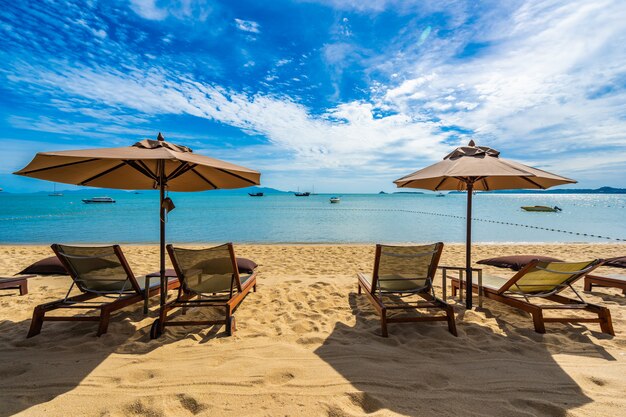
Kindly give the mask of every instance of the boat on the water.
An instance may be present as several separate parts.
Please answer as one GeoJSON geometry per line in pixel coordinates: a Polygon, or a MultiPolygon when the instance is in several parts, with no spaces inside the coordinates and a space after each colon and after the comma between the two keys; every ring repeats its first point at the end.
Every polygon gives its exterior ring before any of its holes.
{"type": "Polygon", "coordinates": [[[330,203],[339,203],[341,201],[339,197],[332,197],[329,199],[330,203]]]}
{"type": "Polygon", "coordinates": [[[263,197],[264,195],[264,193],[262,192],[259,192],[255,193],[248,193],[249,196],[254,197],[263,197]]]}
{"type": "Polygon", "coordinates": [[[83,203],[89,204],[94,203],[114,203],[116,202],[113,198],[109,197],[92,197],[94,198],[86,199],[82,199],[83,203]]]}
{"type": "Polygon", "coordinates": [[[533,212],[559,212],[563,210],[557,206],[552,207],[546,206],[522,206],[521,208],[526,211],[533,212]]]}
{"type": "Polygon", "coordinates": [[[293,194],[297,197],[307,197],[311,195],[311,193],[309,192],[296,192],[293,194]]]}
{"type": "Polygon", "coordinates": [[[440,192],[436,194],[436,197],[444,197],[447,195],[441,192],[440,192]]]}
{"type": "Polygon", "coordinates": [[[63,196],[63,193],[59,192],[56,191],[56,184],[54,184],[53,191],[52,193],[48,194],[48,196],[54,197],[58,197],[63,196]]]}

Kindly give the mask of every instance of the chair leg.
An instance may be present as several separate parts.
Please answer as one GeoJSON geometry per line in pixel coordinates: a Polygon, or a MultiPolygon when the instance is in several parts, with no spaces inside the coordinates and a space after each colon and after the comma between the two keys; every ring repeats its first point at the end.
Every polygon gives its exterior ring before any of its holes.
{"type": "Polygon", "coordinates": [[[25,280],[23,284],[20,284],[19,288],[21,297],[22,296],[28,294],[28,292],[27,281],[25,280]]]}
{"type": "Polygon", "coordinates": [[[386,310],[384,307],[381,312],[381,327],[382,337],[388,337],[387,323],[386,310]]]}
{"type": "Polygon", "coordinates": [[[584,291],[592,291],[593,284],[589,281],[586,279],[585,278],[584,285],[584,291]]]}
{"type": "Polygon", "coordinates": [[[101,310],[99,324],[97,335],[99,337],[107,332],[110,319],[110,313],[109,309],[103,308],[101,310]]]}
{"type": "Polygon", "coordinates": [[[532,313],[531,313],[533,320],[535,331],[538,333],[544,334],[546,332],[545,329],[545,323],[544,323],[542,311],[539,308],[538,310],[532,313]]]}
{"type": "Polygon", "coordinates": [[[232,315],[233,311],[230,305],[228,305],[226,309],[225,328],[226,334],[231,337],[234,333],[236,329],[235,320],[234,316],[232,315]]]}
{"type": "Polygon", "coordinates": [[[39,307],[35,307],[33,314],[29,331],[26,338],[30,338],[39,334],[41,331],[45,314],[45,311],[39,307]]]}
{"type": "Polygon", "coordinates": [[[448,327],[450,333],[457,337],[458,337],[455,321],[454,312],[453,307],[449,306],[445,309],[446,311],[448,327]]]}
{"type": "Polygon", "coordinates": [[[257,285],[256,282],[253,286],[253,292],[257,292],[257,285]]]}
{"type": "Polygon", "coordinates": [[[609,309],[603,307],[602,310],[598,314],[600,321],[600,325],[602,332],[610,335],[615,336],[615,333],[612,324],[611,314],[609,309]]]}
{"type": "Polygon", "coordinates": [[[358,285],[358,294],[362,294],[362,289],[360,283],[358,285]]]}

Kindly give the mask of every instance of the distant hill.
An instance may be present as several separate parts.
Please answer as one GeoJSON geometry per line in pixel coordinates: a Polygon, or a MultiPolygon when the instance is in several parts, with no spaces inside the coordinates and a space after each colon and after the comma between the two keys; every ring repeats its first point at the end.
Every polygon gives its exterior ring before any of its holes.
{"type": "MultiPolygon", "coordinates": [[[[500,194],[626,194],[626,189],[622,188],[615,188],[606,186],[595,189],[576,189],[570,188],[566,189],[530,190],[504,190],[484,191],[480,191],[481,193],[500,194]]],[[[452,191],[451,194],[455,194],[464,193],[458,191],[452,191]]]]}
{"type": "MultiPolygon", "coordinates": [[[[57,189],[57,192],[67,195],[80,195],[87,194],[91,196],[102,195],[116,195],[133,193],[136,191],[130,190],[109,189],[103,188],[84,187],[79,189],[69,190],[57,189]]],[[[255,186],[251,187],[236,189],[226,189],[210,190],[206,192],[233,195],[247,195],[247,193],[253,193],[262,192],[266,195],[275,194],[284,194],[288,192],[266,187],[260,187],[255,186]]],[[[158,190],[137,190],[140,194],[158,193],[158,190]]],[[[50,191],[39,191],[31,194],[45,195],[49,194],[53,191],[49,190],[50,191]]],[[[3,194],[12,194],[7,192],[3,192],[3,194]]]]}

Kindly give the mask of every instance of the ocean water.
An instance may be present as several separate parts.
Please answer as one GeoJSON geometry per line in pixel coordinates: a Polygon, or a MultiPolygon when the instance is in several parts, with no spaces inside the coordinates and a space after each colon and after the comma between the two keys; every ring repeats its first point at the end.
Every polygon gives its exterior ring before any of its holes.
{"type": "MultiPolygon", "coordinates": [[[[464,194],[452,194],[442,198],[431,194],[344,194],[339,204],[329,204],[329,195],[321,194],[305,197],[296,197],[290,194],[268,195],[255,199],[243,193],[239,195],[204,192],[200,193],[170,193],[177,207],[169,216],[167,227],[167,242],[183,243],[232,241],[242,243],[323,243],[464,242],[466,199],[464,194]]],[[[158,193],[152,192],[110,194],[118,201],[114,204],[83,204],[80,199],[103,194],[95,189],[93,195],[68,193],[62,197],[50,197],[44,194],[16,194],[0,193],[0,243],[50,244],[54,242],[73,243],[158,243],[158,193]]],[[[626,195],[587,195],[488,194],[480,193],[474,196],[473,242],[614,242],[626,239],[626,195]],[[521,210],[522,205],[558,205],[564,211],[557,213],[534,213],[521,210]]]]}

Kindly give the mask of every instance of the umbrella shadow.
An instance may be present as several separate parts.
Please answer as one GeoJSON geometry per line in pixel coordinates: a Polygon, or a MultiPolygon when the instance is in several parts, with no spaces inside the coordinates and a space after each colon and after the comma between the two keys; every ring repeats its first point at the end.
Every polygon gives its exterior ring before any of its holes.
{"type": "MultiPolygon", "coordinates": [[[[0,368],[0,377],[3,387],[0,393],[0,417],[10,416],[51,400],[58,396],[71,391],[84,381],[94,370],[113,354],[132,354],[143,355],[161,346],[169,341],[149,341],[149,327],[137,329],[137,323],[146,319],[142,312],[142,307],[138,304],[117,312],[113,316],[107,333],[96,338],[97,325],[93,322],[45,322],[41,334],[31,338],[26,338],[31,319],[16,322],[9,320],[0,321],[0,350],[2,354],[2,364],[0,368]]],[[[112,381],[115,385],[121,381],[112,381]]]]}
{"type": "MultiPolygon", "coordinates": [[[[340,409],[352,408],[355,412],[370,413],[385,409],[405,415],[457,415],[476,416],[493,415],[526,416],[533,414],[562,416],[570,410],[591,402],[578,385],[556,362],[549,342],[524,336],[512,337],[515,330],[501,332],[483,324],[457,318],[458,338],[450,335],[444,322],[400,324],[389,325],[390,338],[380,337],[380,321],[366,298],[353,293],[349,297],[349,303],[356,320],[354,327],[338,321],[330,335],[315,353],[352,384],[356,392],[347,394],[340,409]]],[[[600,352],[580,348],[582,344],[576,340],[576,350],[587,351],[587,355],[607,357],[600,352]]]]}

